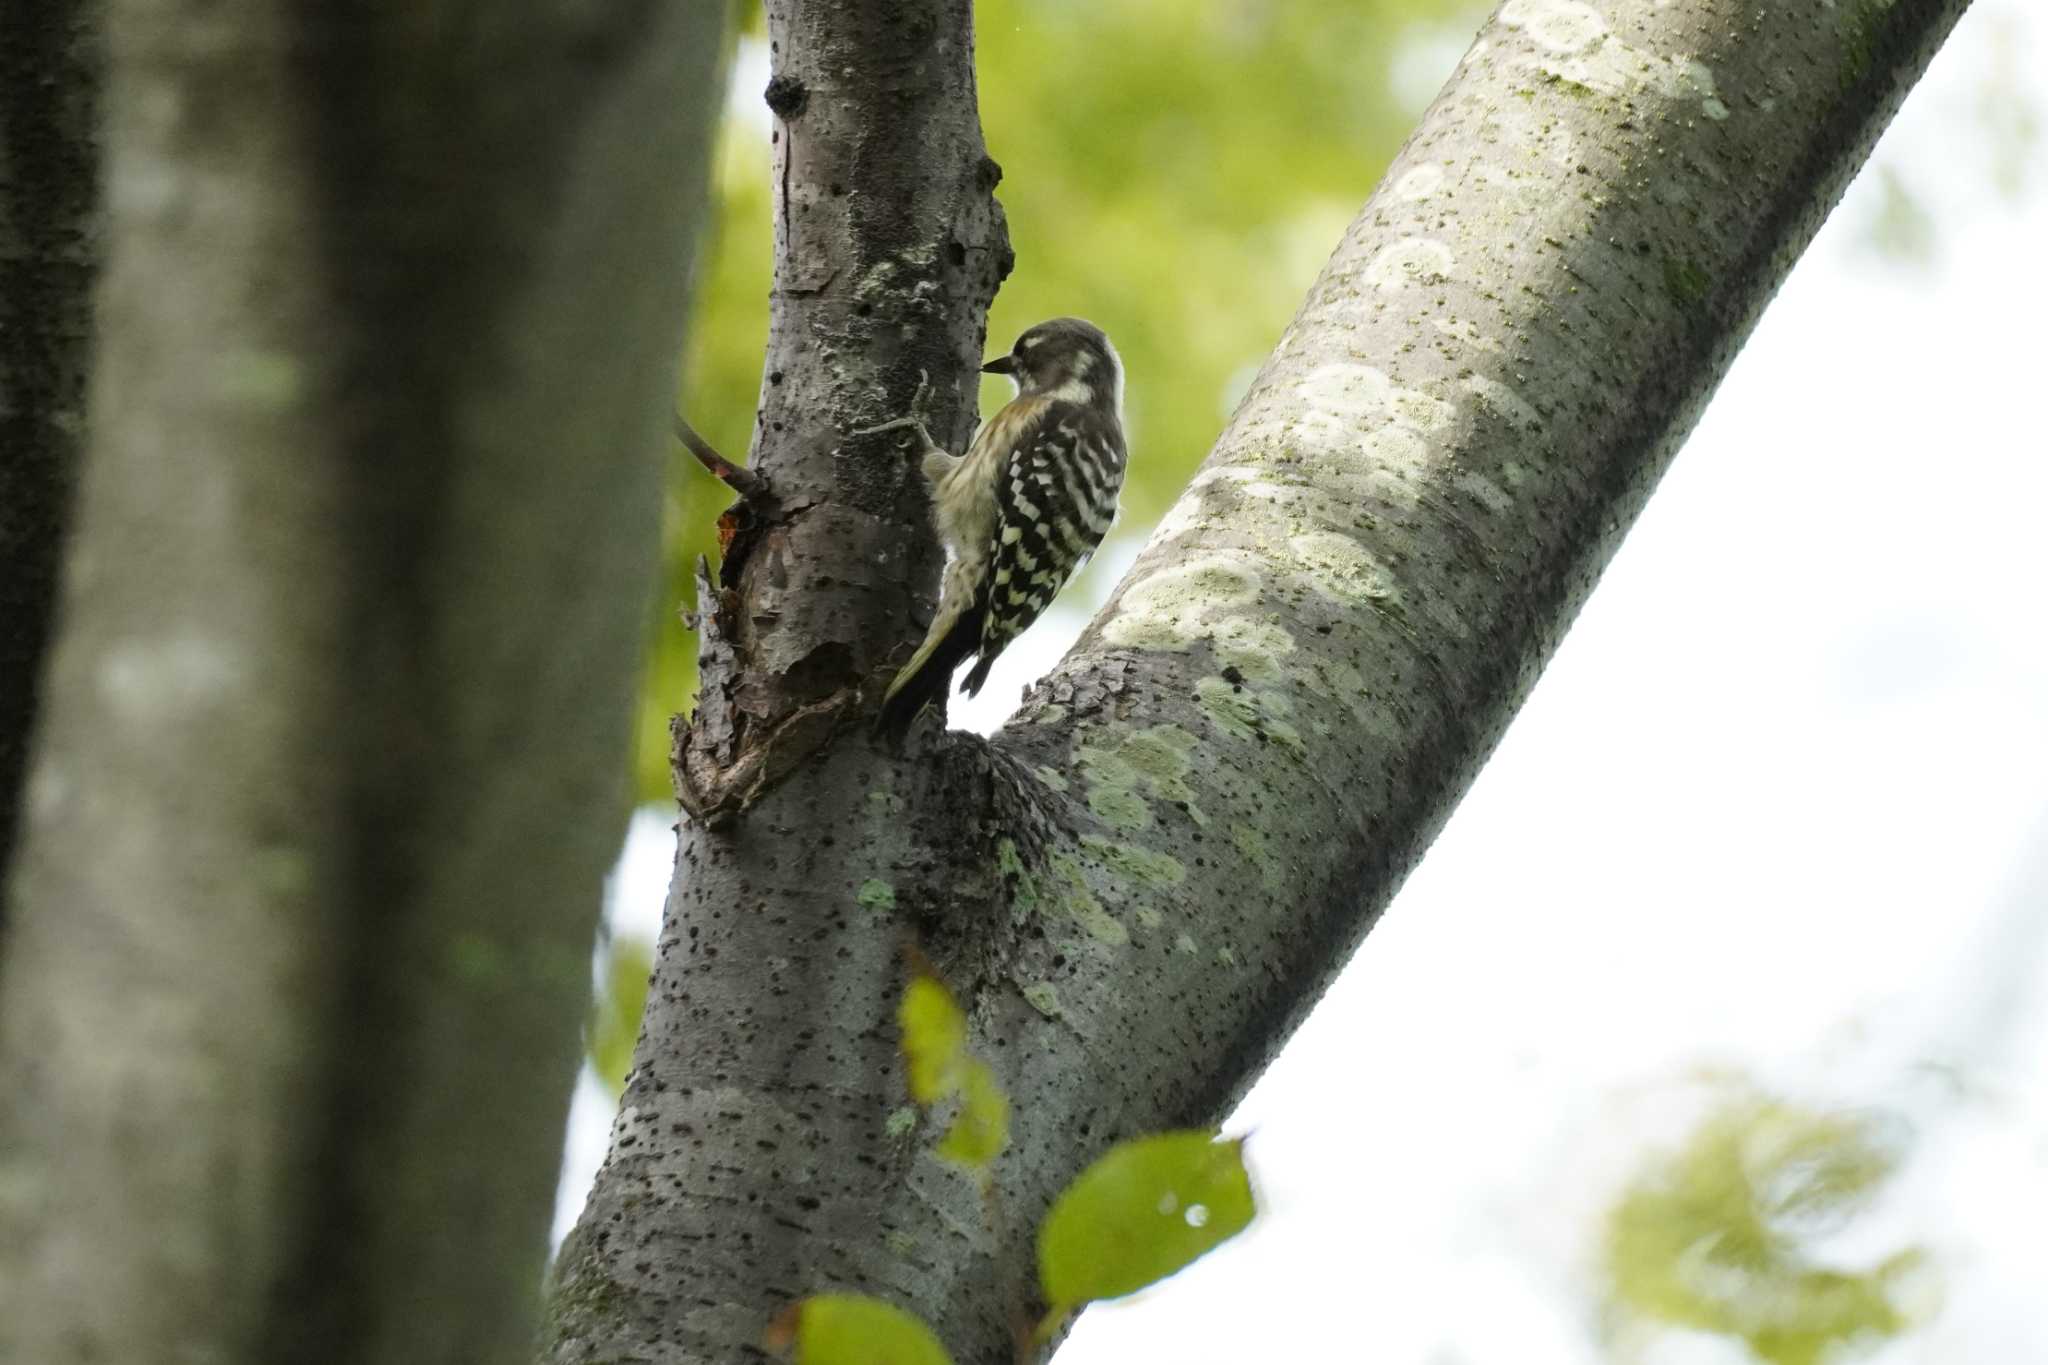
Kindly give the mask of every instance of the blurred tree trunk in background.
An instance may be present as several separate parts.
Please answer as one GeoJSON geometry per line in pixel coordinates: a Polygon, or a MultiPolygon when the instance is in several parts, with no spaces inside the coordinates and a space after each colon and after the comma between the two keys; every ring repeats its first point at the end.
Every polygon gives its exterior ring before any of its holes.
{"type": "MultiPolygon", "coordinates": [[[[5,885],[20,818],[22,791],[39,704],[40,679],[55,606],[62,542],[84,429],[93,286],[98,257],[97,117],[101,83],[98,3],[93,0],[49,0],[0,7],[0,887],[5,885]]],[[[0,935],[5,933],[5,899],[0,896],[0,935]]]]}
{"type": "MultiPolygon", "coordinates": [[[[0,982],[0,1361],[505,1361],[527,1353],[603,872],[617,848],[633,661],[656,562],[662,453],[692,241],[701,210],[725,5],[697,3],[324,6],[270,0],[109,0],[105,116],[106,249],[83,473],[0,982]]],[[[76,70],[18,66],[89,48],[50,10],[38,50],[13,48],[36,4],[7,5],[4,263],[17,273],[22,239],[69,265],[86,177],[71,165],[89,98],[76,70]]],[[[78,282],[68,275],[40,334],[6,314],[10,425],[29,391],[62,433],[79,338],[78,282]]]]}
{"type": "Polygon", "coordinates": [[[845,434],[908,406],[922,368],[939,395],[934,432],[958,445],[969,424],[960,388],[1005,251],[983,196],[967,0],[770,7],[777,142],[777,290],[754,462],[775,493],[743,509],[716,583],[703,586],[702,697],[676,752],[686,823],[639,1043],[603,1172],[559,1262],[546,1351],[554,1362],[741,1359],[784,1303],[829,1288],[877,1293],[930,1319],[961,1362],[1009,1360],[1013,1326],[1036,1315],[1031,1231],[1054,1191],[1115,1139],[1220,1119],[1348,956],[1476,773],[1760,313],[1965,5],[1965,0],[1774,7],[1701,0],[1641,6],[1510,0],[1495,15],[1343,241],[1195,480],[1078,646],[992,742],[922,730],[901,758],[877,750],[864,723],[928,602],[935,560],[899,442],[845,434]],[[893,1023],[909,935],[972,1008],[975,1052],[993,1060],[1014,1102],[1013,1145],[996,1167],[1005,1227],[992,1231],[974,1186],[932,1158],[928,1133],[891,1131],[903,1091],[893,1023]]]}

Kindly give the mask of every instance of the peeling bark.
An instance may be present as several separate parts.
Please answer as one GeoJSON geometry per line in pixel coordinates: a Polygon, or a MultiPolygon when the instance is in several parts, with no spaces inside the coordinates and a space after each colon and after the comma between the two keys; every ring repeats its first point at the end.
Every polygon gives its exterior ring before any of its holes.
{"type": "MultiPolygon", "coordinates": [[[[873,708],[878,665],[916,637],[891,595],[930,583],[929,534],[894,540],[907,498],[887,454],[837,435],[906,400],[914,376],[891,337],[791,327],[843,319],[869,278],[838,233],[807,236],[822,204],[844,221],[888,225],[873,197],[957,181],[959,146],[943,124],[906,180],[840,180],[840,155],[801,136],[826,86],[840,99],[901,62],[842,46],[894,34],[777,19],[782,173],[776,333],[759,446],[786,510],[735,552],[718,584],[701,709],[678,754],[689,807],[643,1030],[604,1170],[562,1260],[550,1359],[577,1363],[645,1353],[673,1363],[745,1360],[778,1307],[827,1288],[876,1293],[926,1316],[960,1362],[1008,1361],[1014,1325],[1037,1311],[1030,1233],[1055,1191],[1113,1140],[1222,1117],[1356,946],[1488,754],[1764,306],[1958,15],[1965,0],[1770,8],[1702,0],[1643,6],[1509,0],[1488,25],[1351,229],[1203,468],[1082,641],[991,744],[961,734],[897,760],[848,725],[873,708]],[[893,1025],[904,939],[916,941],[971,1007],[975,1037],[1013,1096],[1014,1145],[997,1166],[1005,1221],[990,1226],[970,1185],[930,1155],[931,1132],[890,1124],[904,1094],[893,1025]],[[689,765],[743,749],[750,730],[829,701],[838,720],[774,781],[718,806],[689,765]]],[[[892,261],[886,237],[859,260],[892,261]]]]}
{"type": "MultiPolygon", "coordinates": [[[[93,288],[99,256],[97,123],[101,78],[97,4],[92,0],[49,0],[0,8],[0,567],[0,816],[0,887],[6,883],[19,822],[21,792],[40,703],[40,684],[53,623],[61,552],[84,432],[93,288]]],[[[5,900],[0,898],[0,936],[6,931],[5,900]]]]}
{"type": "Polygon", "coordinates": [[[91,396],[91,443],[12,905],[0,1018],[0,1352],[6,1361],[503,1361],[527,1354],[602,874],[616,848],[634,665],[658,552],[659,481],[690,242],[699,212],[725,6],[687,3],[338,7],[292,0],[111,0],[106,124],[108,253],[91,396]]]}

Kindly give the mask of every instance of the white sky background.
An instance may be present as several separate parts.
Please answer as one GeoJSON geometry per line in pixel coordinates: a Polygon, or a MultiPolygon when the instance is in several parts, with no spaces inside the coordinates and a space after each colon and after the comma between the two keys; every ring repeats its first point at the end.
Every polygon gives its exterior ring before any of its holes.
{"type": "MultiPolygon", "coordinates": [[[[1997,195],[1978,101],[1998,69],[2037,100],[2048,90],[2048,18],[2026,0],[1978,0],[1770,310],[1503,743],[1379,927],[1227,1127],[1247,1130],[1265,1212],[1250,1232],[1163,1287],[1083,1317],[1060,1365],[1223,1365],[1297,1359],[1451,1365],[1573,1365],[1600,1360],[1590,1256],[1601,1210],[1625,1180],[1701,1112],[1704,1072],[1738,1071],[1800,1103],[1894,1110],[1917,1136],[1899,1185],[1844,1257],[1853,1266],[1922,1242],[1941,1267],[1942,1308],[1926,1328],[1869,1359],[1880,1364],[2048,1361],[2048,844],[2048,372],[2048,149],[2035,145],[2020,199],[1997,195]],[[1924,268],[1880,259],[1867,245],[1889,169],[1931,215],[1936,255],[1924,268]]],[[[1092,604],[1081,596],[1014,644],[954,723],[987,732],[1068,646],[1092,604]]],[[[637,819],[615,882],[614,924],[653,936],[674,849],[666,813],[637,819]]],[[[567,1230],[603,1151],[611,1104],[586,1074],[572,1117],[558,1232],[567,1230]]],[[[1744,1358],[1716,1341],[1672,1339],[1643,1355],[1646,1365],[1716,1365],[1744,1358]]],[[[1126,538],[1081,585],[1099,598],[1137,546],[1126,538]]]]}

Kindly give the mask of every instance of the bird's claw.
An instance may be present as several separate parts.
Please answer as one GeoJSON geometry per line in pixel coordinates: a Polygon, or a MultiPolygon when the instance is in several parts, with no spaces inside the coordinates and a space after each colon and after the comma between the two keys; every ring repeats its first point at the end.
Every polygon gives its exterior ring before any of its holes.
{"type": "Polygon", "coordinates": [[[855,429],[850,434],[854,436],[865,436],[909,428],[915,429],[927,445],[932,443],[926,427],[926,405],[931,389],[927,370],[920,368],[920,380],[910,405],[910,414],[892,419],[876,425],[855,429]]]}

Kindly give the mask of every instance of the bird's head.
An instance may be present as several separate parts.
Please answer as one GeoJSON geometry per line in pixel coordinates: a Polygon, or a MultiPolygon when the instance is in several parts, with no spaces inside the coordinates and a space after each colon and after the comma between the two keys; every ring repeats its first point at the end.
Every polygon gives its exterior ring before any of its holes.
{"type": "Polygon", "coordinates": [[[1088,321],[1067,316],[1042,322],[1021,333],[1010,352],[983,365],[984,372],[1010,376],[1022,397],[1048,396],[1063,401],[1104,404],[1113,412],[1121,409],[1123,380],[1120,359],[1105,334],[1088,321]]]}

